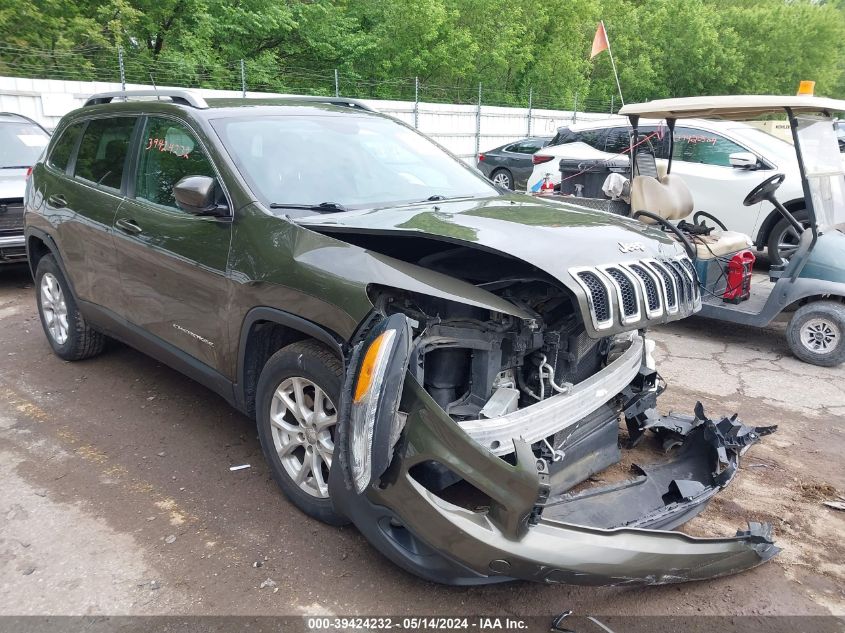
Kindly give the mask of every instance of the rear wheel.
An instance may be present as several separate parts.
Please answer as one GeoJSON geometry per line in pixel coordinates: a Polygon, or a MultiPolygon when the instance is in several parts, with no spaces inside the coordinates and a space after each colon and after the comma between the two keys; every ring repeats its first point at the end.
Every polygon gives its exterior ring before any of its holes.
{"type": "MultiPolygon", "coordinates": [[[[798,247],[800,237],[799,233],[786,218],[781,218],[773,228],[769,236],[767,252],[771,265],[780,265],[784,263],[793,256],[798,247]]],[[[806,211],[802,209],[793,212],[794,217],[805,229],[809,227],[808,216],[806,211]]]]}
{"type": "Polygon", "coordinates": [[[334,511],[329,494],[328,483],[336,438],[337,413],[339,404],[343,371],[341,361],[325,346],[315,341],[301,341],[283,348],[273,355],[262,370],[257,391],[257,422],[260,442],[274,479],[287,497],[303,512],[325,523],[340,525],[347,523],[346,519],[334,511]]]}
{"type": "Polygon", "coordinates": [[[53,255],[45,255],[40,259],[36,270],[35,283],[38,310],[43,329],[55,354],[64,360],[73,361],[80,360],[94,356],[101,352],[105,343],[105,336],[88,325],[79,310],[68,285],[53,255]]]}
{"type": "Polygon", "coordinates": [[[491,178],[492,182],[498,186],[512,190],[514,190],[514,180],[510,171],[506,169],[497,169],[492,173],[491,178]]]}
{"type": "Polygon", "coordinates": [[[790,321],[786,333],[789,346],[794,355],[801,360],[812,364],[830,367],[837,366],[845,361],[845,305],[834,301],[818,301],[803,306],[796,311],[790,321]]]}

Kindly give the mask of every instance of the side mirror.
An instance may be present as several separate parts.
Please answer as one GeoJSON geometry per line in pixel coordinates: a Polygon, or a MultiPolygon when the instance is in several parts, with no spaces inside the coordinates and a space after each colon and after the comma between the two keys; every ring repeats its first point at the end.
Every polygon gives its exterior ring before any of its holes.
{"type": "Polygon", "coordinates": [[[754,170],[758,168],[758,159],[756,155],[750,152],[737,152],[729,155],[729,161],[732,167],[743,169],[754,170]]]}
{"type": "Polygon", "coordinates": [[[226,216],[229,212],[228,205],[216,203],[216,182],[214,178],[196,175],[183,177],[173,188],[173,194],[179,208],[191,214],[202,216],[226,216]]]}

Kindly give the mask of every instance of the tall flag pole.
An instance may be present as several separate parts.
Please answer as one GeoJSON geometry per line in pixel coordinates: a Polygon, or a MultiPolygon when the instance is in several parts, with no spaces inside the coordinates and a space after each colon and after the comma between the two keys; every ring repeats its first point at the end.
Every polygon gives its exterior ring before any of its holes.
{"type": "Polygon", "coordinates": [[[617,70],[615,64],[606,30],[602,19],[599,24],[593,40],[590,59],[592,59],[601,52],[607,50],[609,54],[611,63],[621,102],[623,106],[625,105],[617,70]]]}

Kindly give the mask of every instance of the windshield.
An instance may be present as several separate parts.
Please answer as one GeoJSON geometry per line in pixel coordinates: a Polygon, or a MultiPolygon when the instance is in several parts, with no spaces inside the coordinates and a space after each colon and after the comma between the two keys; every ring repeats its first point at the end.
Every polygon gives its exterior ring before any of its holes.
{"type": "Polygon", "coordinates": [[[274,206],[335,204],[342,208],[371,207],[441,198],[490,196],[499,193],[492,185],[424,136],[395,121],[381,117],[348,115],[294,116],[216,119],[212,124],[244,177],[263,201],[274,206]]]}
{"type": "Polygon", "coordinates": [[[842,160],[838,147],[836,131],[831,119],[823,117],[799,116],[797,120],[798,139],[819,230],[845,222],[845,181],[842,160]]]}
{"type": "Polygon", "coordinates": [[[19,168],[26,168],[34,165],[45,147],[49,141],[49,137],[39,126],[23,121],[7,121],[0,121],[0,169],[19,168]]]}
{"type": "Polygon", "coordinates": [[[761,129],[750,126],[745,126],[729,129],[735,136],[747,142],[762,153],[772,155],[779,157],[785,154],[790,157],[794,156],[794,148],[790,143],[761,129]]]}

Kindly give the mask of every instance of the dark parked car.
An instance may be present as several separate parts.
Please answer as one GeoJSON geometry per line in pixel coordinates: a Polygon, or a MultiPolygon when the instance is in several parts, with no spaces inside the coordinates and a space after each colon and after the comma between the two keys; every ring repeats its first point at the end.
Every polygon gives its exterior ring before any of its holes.
{"type": "Polygon", "coordinates": [[[760,523],[727,538],[698,539],[670,530],[698,513],[736,474],[739,456],[764,432],[732,418],[709,419],[699,405],[694,416],[658,416],[654,408],[662,387],[644,328],[686,317],[702,305],[691,262],[681,246],[660,232],[630,220],[501,190],[411,127],[348,99],[300,97],[276,100],[205,100],[187,91],[98,94],[62,120],[27,185],[25,217],[28,257],[34,273],[37,305],[48,343],[62,360],[80,360],[102,352],[106,336],[118,338],[196,379],[253,419],[273,477],[288,498],[306,514],[334,525],[352,521],[382,554],[421,577],[445,583],[474,584],[512,579],[593,584],[671,583],[729,574],[758,565],[776,554],[769,527],[760,523]],[[682,445],[668,457],[661,451],[629,482],[589,486],[592,475],[621,461],[620,416],[628,423],[622,435],[637,445],[647,431],[655,447],[682,445]]]}
{"type": "Polygon", "coordinates": [[[36,122],[22,115],[13,113],[0,113],[0,264],[26,261],[23,225],[23,199],[28,171],[35,163],[49,141],[49,133],[36,122]]]}
{"type": "Polygon", "coordinates": [[[512,190],[525,190],[527,181],[532,171],[532,155],[540,149],[549,144],[551,137],[528,137],[501,146],[478,155],[477,166],[481,172],[498,186],[512,190]]]}

